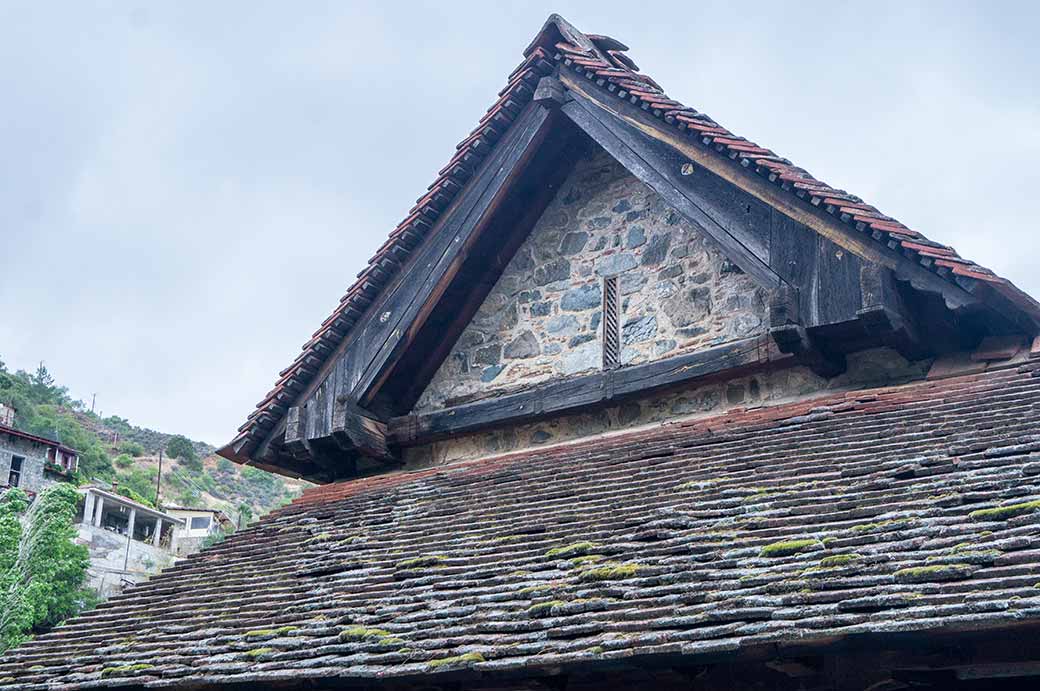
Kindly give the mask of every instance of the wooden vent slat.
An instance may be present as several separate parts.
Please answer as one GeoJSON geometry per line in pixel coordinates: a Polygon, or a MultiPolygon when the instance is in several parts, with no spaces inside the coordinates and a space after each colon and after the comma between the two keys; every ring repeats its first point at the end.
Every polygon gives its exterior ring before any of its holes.
{"type": "Polygon", "coordinates": [[[603,278],[603,348],[603,369],[613,369],[620,366],[621,356],[620,304],[619,281],[617,276],[603,278]]]}

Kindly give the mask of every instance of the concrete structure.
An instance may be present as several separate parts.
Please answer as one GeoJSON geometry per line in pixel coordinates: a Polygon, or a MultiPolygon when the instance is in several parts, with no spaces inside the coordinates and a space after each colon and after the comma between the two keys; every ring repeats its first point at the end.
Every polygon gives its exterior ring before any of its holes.
{"type": "Polygon", "coordinates": [[[90,549],[90,566],[88,572],[88,585],[106,599],[127,585],[145,580],[176,561],[177,531],[183,528],[184,520],[97,487],[89,487],[81,490],[84,500],[78,523],[78,539],[90,549]]]}
{"type": "Polygon", "coordinates": [[[174,528],[175,543],[171,550],[178,556],[185,556],[201,550],[207,539],[212,536],[233,531],[234,526],[230,518],[221,510],[202,507],[188,507],[173,505],[164,505],[163,509],[169,515],[179,519],[184,523],[174,528]]]}
{"type": "MultiPolygon", "coordinates": [[[[50,484],[70,477],[78,467],[78,452],[55,440],[21,431],[6,424],[0,424],[0,488],[19,487],[33,496],[50,484]]],[[[13,409],[5,405],[0,418],[13,422],[13,409]]]]}

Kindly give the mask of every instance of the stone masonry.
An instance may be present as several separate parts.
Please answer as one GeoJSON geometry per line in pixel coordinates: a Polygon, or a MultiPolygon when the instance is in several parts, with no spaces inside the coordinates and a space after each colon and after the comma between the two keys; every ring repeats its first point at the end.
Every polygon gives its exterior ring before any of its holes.
{"type": "Polygon", "coordinates": [[[759,334],[765,327],[764,292],[708,242],[704,233],[669,208],[660,197],[636,179],[601,149],[578,163],[457,342],[414,409],[422,412],[515,390],[544,380],[586,373],[602,367],[602,278],[617,275],[622,301],[622,365],[636,364],[759,334]]]}
{"type": "Polygon", "coordinates": [[[16,457],[22,458],[19,482],[19,487],[26,491],[35,493],[40,491],[55,481],[45,470],[46,459],[48,448],[42,444],[12,435],[0,433],[0,487],[6,486],[10,477],[12,461],[16,457]]]}
{"type": "Polygon", "coordinates": [[[590,436],[715,415],[737,408],[751,408],[782,403],[840,391],[880,385],[896,384],[924,378],[932,360],[909,362],[893,350],[879,348],[849,355],[847,372],[830,379],[821,378],[806,367],[795,367],[670,391],[628,401],[604,410],[558,416],[517,426],[486,430],[458,436],[405,450],[406,468],[415,469],[563,442],[573,441],[590,436]]]}

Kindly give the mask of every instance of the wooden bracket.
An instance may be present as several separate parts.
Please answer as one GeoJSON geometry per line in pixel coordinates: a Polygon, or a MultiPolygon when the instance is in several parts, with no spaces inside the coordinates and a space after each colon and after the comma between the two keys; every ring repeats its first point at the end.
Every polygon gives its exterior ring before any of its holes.
{"type": "Polygon", "coordinates": [[[336,400],[332,424],[333,436],[342,442],[346,438],[361,455],[379,460],[395,460],[395,456],[391,453],[387,441],[387,422],[369,411],[362,408],[349,398],[341,397],[336,400]]]}
{"type": "Polygon", "coordinates": [[[569,100],[569,96],[560,80],[557,77],[549,75],[541,78],[535,90],[533,100],[548,109],[558,108],[569,100]]]}
{"type": "Polygon", "coordinates": [[[311,460],[314,454],[306,437],[304,430],[303,418],[300,406],[292,406],[287,410],[286,419],[286,426],[283,446],[296,460],[311,460]]]}
{"type": "Polygon", "coordinates": [[[860,283],[862,299],[862,306],[856,314],[867,333],[875,336],[883,343],[895,349],[909,360],[917,360],[929,354],[929,349],[924,345],[911,313],[898,292],[892,271],[885,267],[871,263],[865,263],[860,270],[860,283]]]}
{"type": "Polygon", "coordinates": [[[800,323],[799,310],[798,290],[785,282],[772,292],[769,308],[770,335],[780,352],[795,355],[799,361],[812,369],[818,375],[829,378],[845,371],[847,365],[844,355],[827,352],[816,344],[807,329],[800,323]]]}

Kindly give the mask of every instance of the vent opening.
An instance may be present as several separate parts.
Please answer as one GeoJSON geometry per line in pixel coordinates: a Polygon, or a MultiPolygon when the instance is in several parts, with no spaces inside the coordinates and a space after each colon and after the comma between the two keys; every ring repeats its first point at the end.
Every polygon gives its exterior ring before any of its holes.
{"type": "Polygon", "coordinates": [[[603,297],[602,306],[603,316],[602,320],[603,336],[602,352],[603,356],[603,369],[613,369],[620,366],[621,354],[619,280],[617,276],[603,278],[603,297]]]}

